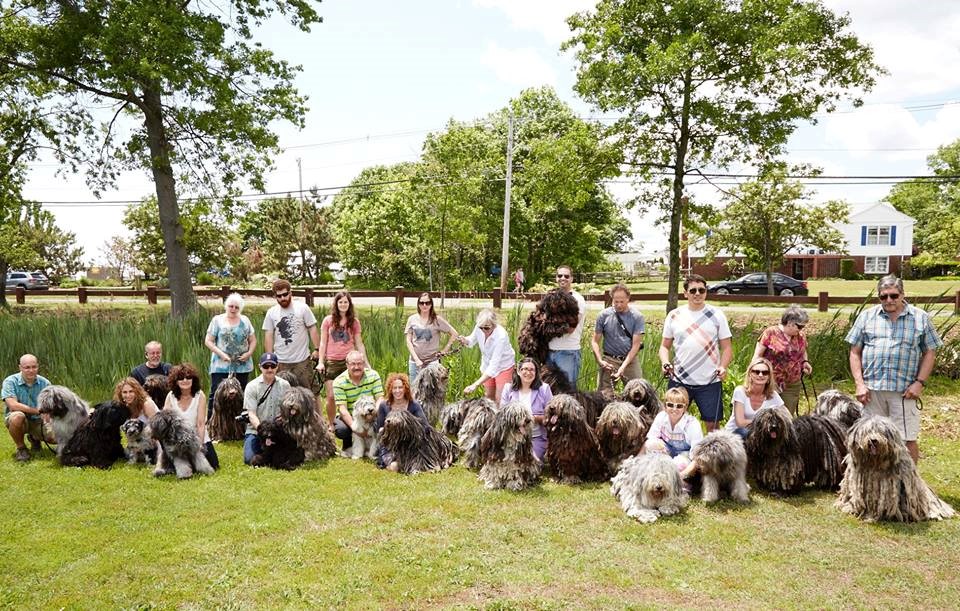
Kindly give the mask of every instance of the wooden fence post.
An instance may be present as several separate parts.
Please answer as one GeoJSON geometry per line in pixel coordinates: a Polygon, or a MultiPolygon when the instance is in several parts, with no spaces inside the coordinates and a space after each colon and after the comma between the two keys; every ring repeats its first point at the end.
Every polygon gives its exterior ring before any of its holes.
{"type": "Polygon", "coordinates": [[[149,305],[157,305],[157,288],[154,286],[148,286],[146,289],[146,294],[149,305]]]}
{"type": "Polygon", "coordinates": [[[612,295],[610,291],[611,290],[605,290],[604,293],[604,307],[606,308],[612,306],[612,295]]]}
{"type": "Polygon", "coordinates": [[[955,299],[954,306],[955,308],[954,313],[958,315],[960,315],[960,290],[958,290],[955,294],[955,299]]]}
{"type": "Polygon", "coordinates": [[[818,292],[818,311],[823,312],[828,311],[828,306],[829,298],[827,292],[818,292]]]}
{"type": "Polygon", "coordinates": [[[501,288],[497,287],[493,289],[493,309],[500,309],[502,306],[502,299],[501,288]]]}
{"type": "Polygon", "coordinates": [[[79,286],[78,289],[78,300],[80,304],[87,304],[87,287],[79,286]]]}
{"type": "Polygon", "coordinates": [[[314,308],[314,290],[311,286],[305,289],[306,293],[305,296],[305,301],[309,308],[314,308]]]}
{"type": "Polygon", "coordinates": [[[404,303],[404,286],[396,286],[395,289],[395,306],[401,308],[403,307],[404,303]]]}
{"type": "Polygon", "coordinates": [[[224,285],[226,286],[221,286],[220,292],[221,300],[224,302],[229,295],[231,291],[231,287],[228,285],[224,285]]]}
{"type": "Polygon", "coordinates": [[[16,303],[21,305],[25,304],[25,296],[26,292],[23,286],[17,286],[15,289],[16,299],[16,303]]]}

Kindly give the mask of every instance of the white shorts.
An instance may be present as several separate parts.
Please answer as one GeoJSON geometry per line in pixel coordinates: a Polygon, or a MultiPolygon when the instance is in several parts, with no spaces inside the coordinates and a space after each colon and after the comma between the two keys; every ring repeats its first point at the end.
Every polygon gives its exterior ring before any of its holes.
{"type": "Polygon", "coordinates": [[[916,441],[919,433],[919,412],[916,400],[912,399],[904,399],[902,392],[890,391],[881,391],[870,389],[870,397],[864,406],[865,415],[877,415],[889,418],[900,431],[905,441],[916,441]]]}

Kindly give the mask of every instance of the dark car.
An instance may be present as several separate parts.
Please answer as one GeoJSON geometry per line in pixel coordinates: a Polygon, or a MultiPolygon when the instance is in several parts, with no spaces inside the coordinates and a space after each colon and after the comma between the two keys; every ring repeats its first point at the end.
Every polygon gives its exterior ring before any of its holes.
{"type": "MultiPolygon", "coordinates": [[[[708,287],[708,293],[723,295],[733,294],[767,295],[767,278],[765,273],[750,273],[736,280],[714,283],[708,287]]],[[[779,273],[773,273],[774,294],[784,296],[804,296],[808,294],[807,283],[779,273]]]]}

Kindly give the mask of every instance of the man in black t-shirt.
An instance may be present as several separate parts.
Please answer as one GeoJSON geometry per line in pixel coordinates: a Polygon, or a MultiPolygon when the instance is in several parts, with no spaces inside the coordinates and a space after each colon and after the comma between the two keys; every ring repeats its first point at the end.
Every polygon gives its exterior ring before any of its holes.
{"type": "Polygon", "coordinates": [[[146,362],[137,366],[130,372],[130,376],[134,378],[142,385],[145,383],[147,377],[154,375],[168,376],[171,368],[171,363],[162,362],[162,345],[156,341],[150,341],[145,346],[144,350],[146,362]]]}

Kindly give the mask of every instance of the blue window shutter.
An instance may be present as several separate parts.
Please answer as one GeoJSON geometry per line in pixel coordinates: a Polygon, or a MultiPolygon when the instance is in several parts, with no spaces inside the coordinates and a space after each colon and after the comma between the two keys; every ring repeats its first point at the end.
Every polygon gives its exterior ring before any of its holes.
{"type": "Polygon", "coordinates": [[[896,243],[896,226],[894,225],[890,227],[890,245],[895,247],[896,243]]]}
{"type": "Polygon", "coordinates": [[[867,225],[866,227],[865,225],[861,227],[861,246],[865,246],[867,241],[867,225]]]}

